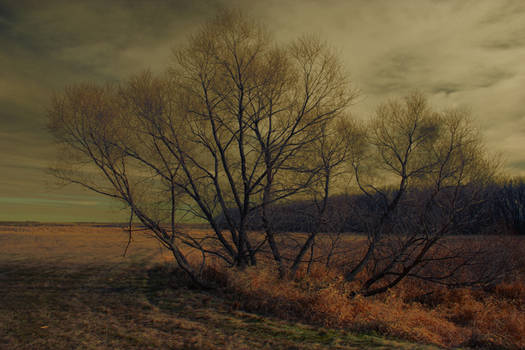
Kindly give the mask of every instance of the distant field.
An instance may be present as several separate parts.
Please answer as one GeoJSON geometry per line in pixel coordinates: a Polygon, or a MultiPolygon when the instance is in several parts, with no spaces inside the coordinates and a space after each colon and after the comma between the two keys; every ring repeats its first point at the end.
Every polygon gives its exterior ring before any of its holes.
{"type": "Polygon", "coordinates": [[[208,292],[191,289],[184,276],[172,273],[169,267],[170,257],[155,240],[136,233],[126,256],[122,256],[128,240],[127,233],[120,228],[109,225],[46,225],[29,223],[0,225],[0,349],[252,349],[256,348],[275,349],[436,349],[436,347],[387,339],[379,336],[350,333],[342,330],[311,326],[242,311],[234,297],[220,291],[208,292]]]}

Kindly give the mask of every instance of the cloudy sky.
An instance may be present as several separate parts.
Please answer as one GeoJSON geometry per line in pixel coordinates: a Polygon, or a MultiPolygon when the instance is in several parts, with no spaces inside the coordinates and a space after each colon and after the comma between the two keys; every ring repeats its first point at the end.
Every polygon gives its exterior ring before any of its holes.
{"type": "Polygon", "coordinates": [[[354,114],[365,117],[373,113],[376,105],[387,98],[400,96],[416,89],[426,93],[435,108],[454,107],[470,108],[477,126],[481,129],[488,148],[503,155],[509,175],[525,175],[525,1],[485,0],[468,1],[424,0],[328,0],[208,1],[128,0],[42,1],[0,0],[0,220],[73,221],[118,221],[125,217],[117,205],[75,187],[58,187],[46,171],[55,156],[55,148],[45,128],[45,115],[52,93],[61,91],[66,85],[82,81],[100,82],[121,80],[146,68],[160,73],[170,64],[172,48],[182,44],[198,26],[223,8],[239,8],[254,19],[266,24],[279,40],[288,41],[304,33],[316,33],[337,49],[361,95],[353,110],[354,114]]]}

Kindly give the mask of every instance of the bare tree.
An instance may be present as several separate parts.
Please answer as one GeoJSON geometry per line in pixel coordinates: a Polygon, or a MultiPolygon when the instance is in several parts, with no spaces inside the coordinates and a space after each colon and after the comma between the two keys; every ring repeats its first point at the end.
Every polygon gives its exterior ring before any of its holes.
{"type": "Polygon", "coordinates": [[[187,259],[181,248],[181,244],[186,238],[176,227],[177,217],[176,213],[180,191],[175,180],[179,175],[179,166],[170,164],[162,158],[162,154],[156,152],[156,147],[161,147],[151,136],[151,128],[143,128],[148,119],[158,115],[164,108],[164,96],[160,94],[162,83],[158,81],[149,80],[152,88],[149,96],[142,96],[152,102],[139,111],[136,107],[127,105],[130,92],[138,81],[148,80],[148,75],[142,79],[131,81],[129,88],[121,88],[114,86],[101,87],[88,84],[82,84],[67,88],[63,94],[54,98],[49,113],[49,128],[61,146],[60,159],[53,169],[55,175],[66,182],[78,184],[92,191],[115,199],[126,204],[134,215],[162,245],[171,251],[179,266],[189,274],[196,283],[205,285],[187,259]]]}
{"type": "Polygon", "coordinates": [[[328,265],[340,238],[343,228],[344,219],[335,217],[334,212],[344,210],[344,208],[335,208],[330,206],[331,202],[330,197],[339,194],[348,186],[346,163],[358,150],[362,141],[361,130],[358,125],[348,117],[346,116],[321,126],[319,136],[311,145],[313,149],[309,162],[316,164],[314,170],[316,174],[307,189],[306,194],[306,200],[311,204],[307,206],[303,216],[308,222],[306,239],[299,244],[299,248],[292,260],[289,274],[294,277],[306,254],[310,249],[310,254],[307,271],[309,271],[314,259],[315,241],[318,234],[322,232],[328,235],[331,242],[331,247],[327,254],[326,261],[328,265]]]}
{"type": "Polygon", "coordinates": [[[197,283],[204,285],[198,269],[187,258],[188,251],[196,250],[201,256],[201,270],[208,256],[214,256],[233,266],[243,267],[257,264],[257,253],[268,244],[282,276],[287,273],[267,213],[270,207],[283,200],[303,193],[316,179],[317,170],[323,168],[321,163],[309,161],[317,151],[313,145],[323,137],[324,126],[344,114],[355,95],[337,58],[327,45],[312,37],[303,37],[288,46],[277,45],[266,29],[237,12],[225,12],[203,26],[182,49],[175,51],[173,65],[164,77],[154,77],[149,73],[140,74],[117,86],[75,85],[54,100],[49,112],[49,128],[63,148],[54,173],[64,181],[79,184],[93,191],[119,200],[130,208],[131,212],[174,256],[177,262],[197,283]],[[213,235],[189,234],[176,225],[185,212],[208,221],[213,231],[213,235]],[[254,211],[261,211],[265,229],[264,237],[247,231],[248,218],[254,211]],[[220,213],[226,223],[226,230],[216,221],[220,213]]]}
{"type": "Polygon", "coordinates": [[[483,199],[483,188],[494,176],[496,169],[487,159],[478,134],[469,121],[467,112],[457,110],[435,112],[429,107],[425,98],[420,94],[416,93],[406,97],[404,102],[392,101],[380,106],[368,129],[368,147],[351,162],[358,185],[367,198],[369,204],[361,217],[365,219],[363,224],[369,234],[367,248],[364,253],[346,273],[345,278],[352,282],[362,270],[366,269],[368,277],[363,281],[359,293],[372,295],[383,292],[393,287],[406,277],[419,278],[429,281],[446,283],[463,267],[473,262],[473,251],[465,255],[465,251],[451,250],[439,244],[444,237],[456,231],[465,217],[460,214],[483,199]],[[449,265],[441,272],[427,275],[429,264],[446,261],[449,265]]]}

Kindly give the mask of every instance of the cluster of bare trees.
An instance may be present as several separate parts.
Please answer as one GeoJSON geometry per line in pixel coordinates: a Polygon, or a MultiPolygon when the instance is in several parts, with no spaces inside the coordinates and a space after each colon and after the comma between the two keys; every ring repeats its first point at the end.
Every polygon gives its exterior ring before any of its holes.
{"type": "Polygon", "coordinates": [[[292,278],[313,253],[316,237],[323,232],[333,235],[333,245],[337,244],[347,210],[357,212],[368,237],[366,250],[349,251],[345,279],[352,282],[365,269],[369,272],[358,292],[371,295],[387,290],[407,276],[443,282],[465,261],[455,252],[435,254],[440,241],[458,225],[458,214],[480,201],[480,188],[493,177],[495,168],[487,161],[479,137],[469,122],[467,114],[457,110],[438,112],[431,109],[422,95],[413,94],[400,101],[392,101],[380,106],[375,116],[367,123],[358,123],[350,118],[348,108],[357,95],[334,51],[316,38],[304,36],[288,45],[277,44],[265,28],[234,12],[227,12],[207,23],[177,52],[168,73],[158,77],[145,72],[121,84],[101,86],[89,84],[71,86],[53,100],[49,113],[49,128],[62,148],[54,171],[57,177],[121,201],[141,224],[172,253],[177,263],[197,284],[206,285],[200,274],[208,258],[212,256],[239,268],[255,264],[266,251],[274,262],[281,277],[292,278]],[[275,229],[271,214],[282,203],[296,200],[308,201],[314,204],[307,217],[309,230],[290,248],[286,235],[275,229]],[[333,220],[334,207],[329,211],[330,196],[349,190],[351,185],[366,196],[361,207],[340,209],[340,219],[333,220]],[[189,233],[177,225],[188,214],[210,224],[213,234],[189,233]],[[424,267],[436,259],[456,262],[443,276],[426,276],[424,267]],[[249,230],[253,220],[259,220],[262,233],[249,230]],[[200,265],[187,256],[199,253],[200,265]]]}

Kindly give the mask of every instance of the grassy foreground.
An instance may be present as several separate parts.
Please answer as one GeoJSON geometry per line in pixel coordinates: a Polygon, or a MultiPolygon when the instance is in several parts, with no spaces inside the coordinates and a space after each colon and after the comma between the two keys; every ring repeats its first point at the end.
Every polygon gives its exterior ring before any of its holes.
{"type": "Polygon", "coordinates": [[[117,228],[76,226],[11,226],[0,226],[0,292],[0,349],[256,349],[437,349],[436,347],[386,339],[378,336],[353,334],[344,331],[305,325],[240,311],[234,299],[220,292],[208,292],[192,289],[183,277],[172,273],[164,260],[168,260],[153,240],[137,236],[126,257],[121,257],[127,239],[124,232],[117,228]]]}

